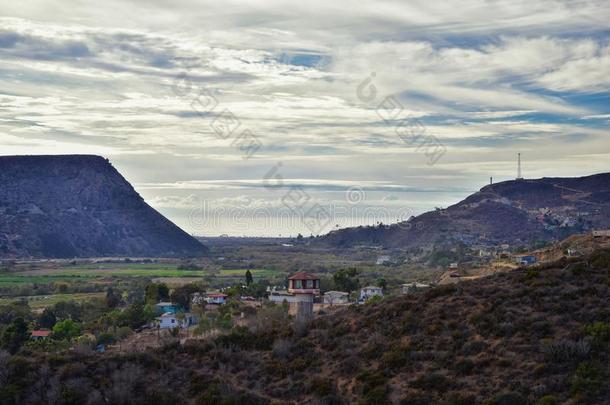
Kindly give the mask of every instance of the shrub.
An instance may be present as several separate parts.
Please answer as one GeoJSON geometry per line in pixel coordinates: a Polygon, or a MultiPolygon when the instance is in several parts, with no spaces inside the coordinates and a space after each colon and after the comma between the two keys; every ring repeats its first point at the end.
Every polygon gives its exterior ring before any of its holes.
{"type": "Polygon", "coordinates": [[[610,251],[607,250],[603,251],[597,251],[593,253],[590,260],[591,266],[595,269],[610,269],[610,251]]]}
{"type": "Polygon", "coordinates": [[[410,385],[415,388],[418,388],[424,390],[430,390],[440,392],[444,392],[448,390],[452,385],[450,380],[443,375],[439,373],[428,373],[420,376],[411,382],[410,385]]]}
{"type": "Polygon", "coordinates": [[[538,402],[538,405],[555,405],[558,403],[555,397],[551,395],[548,395],[541,397],[538,402]]]}
{"type": "Polygon", "coordinates": [[[527,405],[527,400],[522,395],[516,392],[509,392],[505,393],[498,394],[486,403],[492,405],[527,405]]]}
{"type": "Polygon", "coordinates": [[[591,348],[590,343],[584,340],[575,341],[566,339],[553,341],[543,346],[542,351],[548,356],[550,360],[557,362],[563,362],[578,361],[584,359],[589,355],[591,348]]]}
{"type": "Polygon", "coordinates": [[[594,344],[598,345],[602,345],[610,340],[610,323],[602,322],[596,322],[592,324],[585,327],[585,333],[593,339],[594,344]]]}
{"type": "Polygon", "coordinates": [[[580,395],[589,398],[594,397],[602,388],[606,381],[607,373],[605,369],[600,364],[591,362],[582,362],[578,367],[572,379],[571,386],[571,393],[574,395],[580,395]]]}
{"type": "Polygon", "coordinates": [[[311,391],[318,396],[322,397],[327,396],[332,394],[333,388],[332,384],[332,380],[328,378],[318,377],[314,377],[310,382],[310,387],[311,391]]]}

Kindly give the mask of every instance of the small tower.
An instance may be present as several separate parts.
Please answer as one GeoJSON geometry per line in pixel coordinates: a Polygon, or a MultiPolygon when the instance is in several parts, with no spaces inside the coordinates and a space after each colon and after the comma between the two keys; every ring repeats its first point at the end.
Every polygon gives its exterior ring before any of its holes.
{"type": "Polygon", "coordinates": [[[314,296],[320,296],[320,279],[314,275],[304,272],[297,272],[288,279],[289,283],[288,292],[293,294],[295,298],[297,321],[307,321],[313,318],[313,306],[314,296]]]}
{"type": "Polygon", "coordinates": [[[516,180],[523,180],[522,174],[521,163],[521,153],[518,153],[518,171],[516,180]]]}

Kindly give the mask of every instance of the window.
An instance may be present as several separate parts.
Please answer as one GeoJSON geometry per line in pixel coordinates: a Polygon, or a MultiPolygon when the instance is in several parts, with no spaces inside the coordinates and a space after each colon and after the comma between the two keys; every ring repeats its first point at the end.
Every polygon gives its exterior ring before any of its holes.
{"type": "Polygon", "coordinates": [[[310,289],[315,287],[314,286],[313,280],[306,280],[306,288],[310,289]]]}
{"type": "Polygon", "coordinates": [[[175,319],[171,319],[171,322],[172,324],[175,323],[175,319]]]}
{"type": "Polygon", "coordinates": [[[301,289],[302,287],[302,281],[300,280],[294,280],[294,288],[297,289],[301,289]]]}

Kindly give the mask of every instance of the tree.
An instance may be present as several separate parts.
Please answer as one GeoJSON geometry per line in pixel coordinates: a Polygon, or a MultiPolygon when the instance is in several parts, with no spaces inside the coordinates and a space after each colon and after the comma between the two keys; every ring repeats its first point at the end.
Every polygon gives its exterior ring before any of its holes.
{"type": "Polygon", "coordinates": [[[107,288],[106,297],[106,303],[107,307],[111,309],[115,308],[120,304],[121,300],[121,296],[117,293],[116,293],[112,287],[107,288]]]}
{"type": "Polygon", "coordinates": [[[190,283],[182,286],[177,287],[173,290],[171,294],[171,298],[172,302],[178,305],[188,311],[191,306],[191,295],[202,290],[202,287],[194,283],[190,283]]]}
{"type": "Polygon", "coordinates": [[[151,303],[156,303],[160,301],[167,300],[169,299],[169,289],[167,285],[163,283],[150,283],[146,288],[146,302],[151,303]]]}
{"type": "Polygon", "coordinates": [[[250,286],[253,282],[253,277],[251,271],[248,269],[245,274],[246,281],[246,285],[250,286]]]}
{"type": "Polygon", "coordinates": [[[56,324],[57,320],[57,318],[53,310],[49,308],[45,308],[42,313],[38,319],[38,323],[41,328],[52,329],[55,324],[56,324]]]}
{"type": "Polygon", "coordinates": [[[387,287],[387,281],[382,277],[377,279],[377,286],[383,288],[381,289],[386,289],[387,287]]]}
{"type": "Polygon", "coordinates": [[[333,279],[335,286],[338,290],[350,293],[360,287],[360,283],[358,277],[358,271],[354,268],[350,268],[348,269],[342,269],[338,271],[333,275],[333,279]]]}
{"type": "Polygon", "coordinates": [[[66,339],[67,340],[73,339],[81,334],[81,328],[79,324],[70,319],[66,319],[59,322],[53,327],[53,338],[60,340],[66,339]]]}
{"type": "Polygon", "coordinates": [[[23,344],[29,339],[28,326],[24,319],[21,317],[16,317],[6,328],[2,334],[0,341],[0,347],[8,351],[13,354],[17,352],[23,344]]]}

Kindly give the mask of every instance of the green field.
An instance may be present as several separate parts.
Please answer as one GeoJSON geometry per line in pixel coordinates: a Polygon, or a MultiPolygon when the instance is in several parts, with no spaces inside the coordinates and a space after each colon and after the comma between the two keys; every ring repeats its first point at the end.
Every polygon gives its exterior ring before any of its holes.
{"type": "Polygon", "coordinates": [[[0,298],[0,305],[23,300],[25,298],[32,309],[44,308],[55,304],[62,301],[68,301],[72,300],[77,301],[83,301],[92,299],[103,298],[106,294],[102,292],[98,292],[94,293],[86,293],[64,294],[41,295],[22,297],[0,298]]]}
{"type": "MultiPolygon", "coordinates": [[[[205,270],[181,270],[164,265],[147,265],[98,266],[75,266],[51,269],[29,270],[21,272],[0,274],[0,286],[6,286],[22,284],[47,284],[55,282],[84,281],[93,281],[97,279],[112,277],[117,278],[147,277],[154,278],[200,278],[212,274],[205,270]]],[[[246,269],[224,269],[216,273],[215,277],[226,278],[240,278],[245,276],[246,269]]],[[[265,269],[250,269],[252,275],[256,277],[274,277],[278,272],[265,269]]]]}

